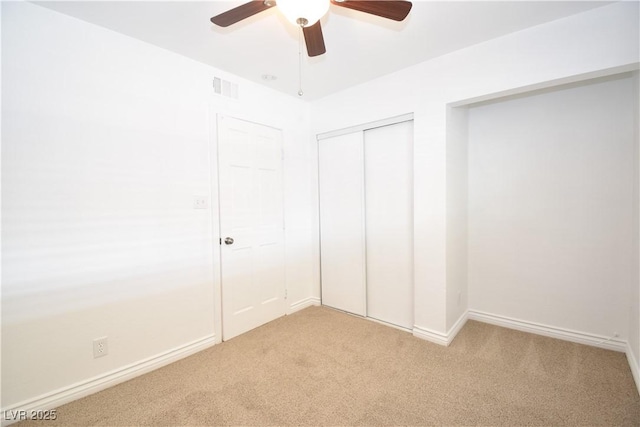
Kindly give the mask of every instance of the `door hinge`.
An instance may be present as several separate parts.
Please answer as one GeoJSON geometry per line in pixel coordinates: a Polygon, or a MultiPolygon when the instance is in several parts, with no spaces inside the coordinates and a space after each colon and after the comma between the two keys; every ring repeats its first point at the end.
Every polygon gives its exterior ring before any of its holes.
{"type": "Polygon", "coordinates": [[[220,237],[219,241],[219,245],[222,245],[222,240],[220,237]]]}
{"type": "Polygon", "coordinates": [[[288,291],[289,290],[285,289],[285,301],[288,297],[288,291]]]}

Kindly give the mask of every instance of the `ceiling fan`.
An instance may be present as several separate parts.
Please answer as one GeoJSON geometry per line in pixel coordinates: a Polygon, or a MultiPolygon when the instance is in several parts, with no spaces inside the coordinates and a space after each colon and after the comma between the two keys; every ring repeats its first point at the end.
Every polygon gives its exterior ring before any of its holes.
{"type": "MultiPolygon", "coordinates": [[[[277,6],[286,18],[293,23],[301,27],[303,32],[308,54],[310,57],[322,55],[326,52],[320,20],[328,11],[330,4],[340,7],[351,9],[397,21],[403,21],[412,9],[412,2],[403,0],[374,0],[370,1],[360,0],[277,0],[277,6]]],[[[254,0],[220,14],[211,18],[211,22],[222,27],[226,27],[276,6],[276,0],[254,0]]]]}

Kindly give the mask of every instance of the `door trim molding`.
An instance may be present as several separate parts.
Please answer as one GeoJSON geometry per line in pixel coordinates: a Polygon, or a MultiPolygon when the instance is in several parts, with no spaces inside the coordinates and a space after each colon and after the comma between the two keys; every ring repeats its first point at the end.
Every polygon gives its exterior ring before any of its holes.
{"type": "Polygon", "coordinates": [[[213,290],[214,294],[213,296],[214,316],[213,323],[215,334],[216,343],[222,343],[222,307],[221,266],[221,247],[218,243],[221,238],[220,220],[219,181],[218,148],[218,140],[219,120],[222,115],[216,111],[215,107],[209,104],[209,152],[210,174],[209,178],[210,182],[210,202],[209,206],[211,219],[212,241],[213,290]]]}

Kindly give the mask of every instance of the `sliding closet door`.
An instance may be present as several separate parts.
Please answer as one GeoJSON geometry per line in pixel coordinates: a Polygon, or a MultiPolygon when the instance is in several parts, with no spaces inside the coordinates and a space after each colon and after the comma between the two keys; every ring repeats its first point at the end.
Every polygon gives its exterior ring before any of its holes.
{"type": "Polygon", "coordinates": [[[410,121],[364,131],[365,166],[366,238],[367,316],[382,321],[406,328],[413,328],[413,153],[413,122],[410,121]]]}
{"type": "Polygon", "coordinates": [[[365,278],[364,192],[364,165],[362,132],[356,132],[319,141],[319,176],[321,259],[322,304],[363,316],[366,315],[365,278]]]}

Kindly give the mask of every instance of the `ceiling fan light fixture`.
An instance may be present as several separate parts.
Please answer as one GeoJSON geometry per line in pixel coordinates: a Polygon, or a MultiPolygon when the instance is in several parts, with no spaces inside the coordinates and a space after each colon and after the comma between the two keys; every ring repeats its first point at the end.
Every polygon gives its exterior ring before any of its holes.
{"type": "Polygon", "coordinates": [[[302,37],[304,39],[309,57],[314,57],[324,54],[326,50],[320,19],[328,12],[330,4],[342,8],[350,9],[376,16],[397,21],[402,21],[407,17],[412,7],[411,1],[406,0],[264,0],[251,0],[251,1],[219,14],[210,19],[212,23],[221,27],[227,27],[271,8],[277,5],[285,18],[300,28],[299,35],[299,56],[301,56],[302,37]]]}
{"type": "Polygon", "coordinates": [[[277,6],[285,17],[285,18],[297,26],[308,27],[313,25],[329,11],[330,0],[277,0],[277,6]]]}

